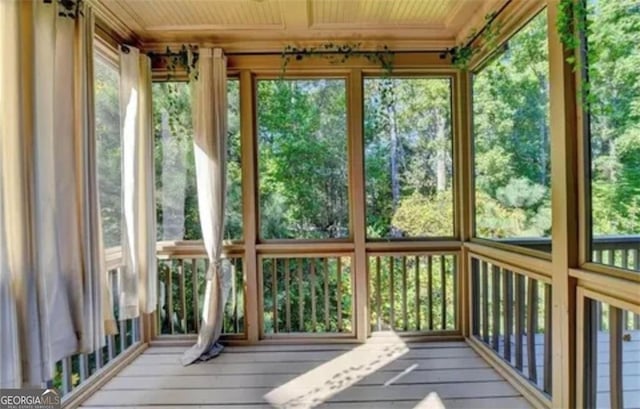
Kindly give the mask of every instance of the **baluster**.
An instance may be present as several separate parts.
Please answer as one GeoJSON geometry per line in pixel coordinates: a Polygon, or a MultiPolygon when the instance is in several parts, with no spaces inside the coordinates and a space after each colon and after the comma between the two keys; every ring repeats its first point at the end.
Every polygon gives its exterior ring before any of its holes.
{"type": "Polygon", "coordinates": [[[173,299],[173,267],[171,261],[169,264],[167,284],[168,306],[167,310],[168,314],[168,317],[170,333],[173,335],[175,331],[174,326],[173,314],[174,310],[173,299]]]}
{"type": "Polygon", "coordinates": [[[503,275],[503,284],[504,306],[503,312],[504,334],[504,358],[511,364],[511,336],[513,324],[513,273],[508,270],[504,270],[503,275]]]}
{"type": "Polygon", "coordinates": [[[342,262],[341,257],[337,257],[337,308],[338,332],[342,332],[343,328],[342,317],[342,262]]]}
{"type": "Polygon", "coordinates": [[[545,328],[544,339],[544,385],[543,390],[551,395],[552,383],[552,306],[551,295],[552,288],[550,284],[544,284],[544,299],[545,303],[544,307],[544,324],[545,328]]]}
{"type": "Polygon", "coordinates": [[[523,370],[523,337],[525,317],[525,277],[516,273],[515,294],[515,365],[518,370],[522,372],[523,370]]]}
{"type": "Polygon", "coordinates": [[[197,260],[194,258],[191,263],[192,283],[192,291],[193,297],[192,301],[193,305],[193,327],[196,333],[199,333],[200,326],[199,311],[199,292],[197,264],[197,260]]]}
{"type": "Polygon", "coordinates": [[[277,299],[278,295],[277,280],[277,261],[276,257],[271,259],[272,263],[272,302],[273,330],[275,334],[279,331],[279,327],[277,307],[278,302],[277,299]]]}
{"type": "Polygon", "coordinates": [[[311,320],[312,330],[310,331],[317,332],[316,309],[316,284],[315,263],[315,259],[311,258],[309,260],[310,275],[311,293],[311,320]]]}
{"type": "Polygon", "coordinates": [[[492,346],[495,351],[499,351],[500,323],[500,282],[501,284],[500,275],[501,271],[500,267],[493,265],[492,268],[492,284],[491,288],[492,296],[492,346]]]}
{"type": "Polygon", "coordinates": [[[459,305],[458,278],[458,269],[457,256],[451,255],[453,256],[449,256],[451,261],[452,288],[453,300],[452,308],[454,328],[458,328],[457,327],[459,320],[458,316],[459,312],[458,309],[459,305]]]}
{"type": "Polygon", "coordinates": [[[377,321],[377,325],[378,331],[382,331],[381,307],[382,303],[381,298],[382,287],[381,280],[381,257],[376,255],[376,301],[377,321]]]}
{"type": "Polygon", "coordinates": [[[238,307],[237,292],[237,284],[236,279],[237,281],[238,262],[238,258],[233,258],[232,283],[231,294],[231,298],[233,313],[233,319],[232,317],[233,325],[233,330],[235,334],[239,333],[238,307]]]}
{"type": "Polygon", "coordinates": [[[414,269],[415,267],[415,303],[416,325],[416,330],[419,331],[421,330],[420,297],[420,273],[419,260],[419,256],[415,256],[415,261],[414,259],[415,264],[414,269]]]}
{"type": "Polygon", "coordinates": [[[427,294],[428,298],[427,302],[427,306],[429,313],[429,320],[428,322],[430,331],[433,331],[433,259],[432,255],[428,255],[427,258],[428,281],[427,294]]]}
{"type": "Polygon", "coordinates": [[[89,374],[88,359],[88,355],[83,353],[82,353],[78,355],[79,371],[80,383],[83,383],[88,378],[89,374]]]}
{"type": "Polygon", "coordinates": [[[72,372],[71,357],[66,357],[62,359],[62,390],[64,395],[68,394],[72,389],[72,372]]]}
{"type": "Polygon", "coordinates": [[[179,289],[181,300],[181,330],[185,333],[187,332],[186,323],[187,323],[187,319],[186,315],[187,311],[186,305],[187,305],[186,301],[185,278],[184,262],[183,258],[178,260],[179,289]]]}
{"type": "Polygon", "coordinates": [[[447,310],[446,289],[447,285],[446,284],[445,259],[444,255],[440,255],[440,264],[441,286],[441,329],[444,330],[446,329],[446,314],[447,310]]]}
{"type": "Polygon", "coordinates": [[[489,314],[489,306],[488,297],[489,293],[488,280],[488,266],[487,262],[483,261],[482,264],[482,290],[481,288],[482,296],[482,333],[483,341],[488,344],[489,342],[489,324],[488,320],[489,314]]]}
{"type": "Polygon", "coordinates": [[[330,304],[329,281],[329,273],[328,258],[325,257],[323,260],[324,286],[324,294],[325,300],[324,298],[325,306],[324,310],[325,316],[325,325],[326,331],[330,331],[330,304]]]}
{"type": "Polygon", "coordinates": [[[619,409],[624,408],[623,399],[623,337],[622,314],[622,310],[611,305],[609,307],[609,334],[610,362],[609,367],[610,371],[609,375],[610,385],[610,407],[613,409],[619,409]]]}
{"type": "Polygon", "coordinates": [[[304,299],[303,274],[303,263],[304,259],[298,259],[297,272],[298,287],[299,301],[298,308],[299,306],[299,322],[298,328],[300,332],[305,332],[304,323],[304,299]]]}
{"type": "Polygon", "coordinates": [[[402,286],[403,290],[402,297],[402,305],[403,323],[403,327],[404,331],[408,331],[408,317],[407,313],[408,305],[407,307],[408,302],[407,297],[407,269],[406,256],[402,256],[402,286]]]}
{"type": "Polygon", "coordinates": [[[528,278],[527,293],[527,352],[528,358],[529,378],[535,385],[537,382],[536,346],[535,335],[537,331],[537,320],[538,300],[537,281],[530,278],[528,278]]]}
{"type": "Polygon", "coordinates": [[[292,332],[291,323],[291,309],[290,286],[290,272],[289,259],[285,258],[284,262],[285,288],[285,323],[287,332],[292,332]]]}
{"type": "Polygon", "coordinates": [[[394,257],[390,255],[389,259],[389,263],[390,285],[390,322],[391,330],[395,330],[396,327],[395,322],[395,284],[394,280],[395,276],[394,271],[394,257]]]}
{"type": "Polygon", "coordinates": [[[471,281],[472,311],[471,315],[472,321],[472,335],[479,336],[480,328],[480,308],[479,289],[480,285],[479,280],[480,279],[479,272],[479,261],[475,258],[471,258],[471,281]]]}

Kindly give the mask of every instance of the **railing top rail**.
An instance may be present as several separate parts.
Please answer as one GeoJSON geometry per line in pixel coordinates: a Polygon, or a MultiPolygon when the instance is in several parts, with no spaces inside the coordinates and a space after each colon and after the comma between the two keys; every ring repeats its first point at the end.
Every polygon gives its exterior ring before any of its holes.
{"type": "MultiPolygon", "coordinates": [[[[608,245],[625,244],[640,244],[640,235],[608,235],[606,236],[597,236],[593,237],[594,246],[610,244],[608,245]]],[[[493,239],[494,241],[507,244],[522,245],[542,246],[551,244],[551,239],[543,237],[525,237],[521,238],[509,238],[493,239]]]]}

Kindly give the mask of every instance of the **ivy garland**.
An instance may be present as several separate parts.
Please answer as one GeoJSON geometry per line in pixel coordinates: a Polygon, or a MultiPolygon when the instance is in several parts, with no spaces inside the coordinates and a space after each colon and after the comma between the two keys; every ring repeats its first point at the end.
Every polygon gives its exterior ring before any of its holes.
{"type": "Polygon", "coordinates": [[[306,58],[311,58],[315,57],[322,58],[333,64],[344,63],[350,59],[356,57],[360,57],[380,66],[386,75],[392,74],[393,68],[394,54],[385,44],[381,49],[377,50],[369,51],[361,49],[362,43],[347,43],[341,44],[329,42],[316,47],[307,47],[299,48],[292,45],[288,45],[283,49],[282,56],[281,76],[284,76],[289,65],[292,60],[300,61],[306,58]]]}
{"type": "MultiPolygon", "coordinates": [[[[583,70],[583,63],[582,58],[577,57],[578,51],[585,46],[584,39],[588,34],[588,15],[587,4],[585,0],[560,0],[557,10],[557,16],[556,29],[567,54],[566,59],[567,63],[571,65],[575,73],[583,70]]],[[[581,101],[586,110],[594,101],[596,97],[589,92],[589,83],[586,75],[581,75],[581,80],[577,88],[578,101],[581,101]]]]}
{"type": "Polygon", "coordinates": [[[199,57],[198,46],[189,44],[190,45],[183,45],[177,50],[173,50],[169,47],[167,47],[164,53],[148,52],[147,55],[151,58],[153,66],[160,66],[166,69],[169,74],[169,78],[179,70],[184,70],[190,80],[196,80],[198,75],[197,70],[197,62],[199,57]]]}
{"type": "Polygon", "coordinates": [[[560,0],[558,7],[558,15],[556,25],[556,30],[565,49],[569,54],[566,59],[569,64],[576,70],[580,69],[580,60],[575,55],[577,50],[581,47],[582,39],[581,40],[582,33],[586,33],[587,27],[587,9],[586,2],[582,0],[560,0]]]}
{"type": "Polygon", "coordinates": [[[466,71],[473,56],[480,52],[482,47],[494,48],[497,44],[497,39],[502,28],[501,24],[495,24],[494,21],[497,16],[497,12],[493,12],[485,15],[485,23],[483,27],[480,31],[474,30],[470,33],[462,44],[445,50],[440,56],[443,59],[450,56],[452,62],[455,67],[461,70],[466,71]],[[480,40],[480,46],[478,46],[478,40],[480,40]]]}

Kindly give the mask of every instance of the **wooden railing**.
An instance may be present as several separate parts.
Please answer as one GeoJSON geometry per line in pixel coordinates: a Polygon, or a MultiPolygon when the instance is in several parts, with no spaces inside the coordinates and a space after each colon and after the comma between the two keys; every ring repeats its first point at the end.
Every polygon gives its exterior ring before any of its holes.
{"type": "MultiPolygon", "coordinates": [[[[592,259],[595,263],[607,265],[635,271],[640,271],[640,235],[614,235],[610,236],[598,236],[593,238],[592,253],[592,259]]],[[[547,252],[551,252],[551,240],[548,238],[529,238],[525,239],[517,238],[496,240],[500,243],[520,246],[540,251],[547,252]]]]}
{"type": "Polygon", "coordinates": [[[341,254],[303,256],[302,257],[260,256],[261,306],[262,304],[261,324],[263,336],[268,337],[283,333],[288,334],[294,333],[311,334],[323,333],[328,334],[353,334],[353,297],[352,256],[341,254]]]}
{"type": "Polygon", "coordinates": [[[605,237],[597,237],[594,239],[593,254],[593,261],[597,263],[603,264],[636,271],[640,271],[640,236],[609,236],[605,237]]]}
{"type": "Polygon", "coordinates": [[[411,333],[440,332],[457,329],[458,273],[457,258],[456,254],[427,254],[415,253],[402,255],[374,254],[369,255],[369,272],[370,326],[372,331],[392,330],[398,332],[411,333]]]}
{"type": "Polygon", "coordinates": [[[548,278],[520,271],[514,271],[481,256],[471,255],[471,334],[483,343],[537,388],[550,396],[552,380],[551,352],[551,284],[548,278]]]}
{"type": "Polygon", "coordinates": [[[594,408],[599,407],[621,408],[632,407],[640,401],[640,393],[638,377],[640,374],[638,361],[640,350],[640,311],[633,312],[623,307],[624,303],[619,306],[606,303],[597,299],[601,296],[588,290],[581,289],[578,298],[580,316],[584,331],[578,339],[578,401],[581,407],[594,408]]]}
{"type": "MultiPolygon", "coordinates": [[[[204,249],[200,249],[194,254],[162,254],[158,260],[158,288],[157,323],[157,335],[197,334],[200,328],[206,281],[206,273],[209,266],[209,262],[204,253],[204,249]]],[[[241,336],[245,331],[245,286],[243,260],[241,256],[228,256],[227,260],[231,269],[231,280],[228,298],[225,308],[223,324],[223,334],[241,336]]]]}
{"type": "Polygon", "coordinates": [[[114,315],[118,325],[118,334],[107,336],[105,340],[105,346],[100,350],[90,353],[75,354],[56,363],[55,378],[51,381],[51,385],[60,391],[64,399],[68,394],[88,381],[106,365],[112,362],[124,352],[139,342],[141,338],[139,318],[131,319],[119,319],[118,296],[120,288],[120,274],[123,269],[120,248],[107,249],[106,256],[106,261],[113,299],[114,315]]]}

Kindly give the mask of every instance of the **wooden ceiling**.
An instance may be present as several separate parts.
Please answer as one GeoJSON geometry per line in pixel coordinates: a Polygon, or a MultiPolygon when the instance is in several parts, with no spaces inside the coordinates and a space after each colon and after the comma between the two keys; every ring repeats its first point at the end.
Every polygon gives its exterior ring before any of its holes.
{"type": "Polygon", "coordinates": [[[480,23],[486,14],[498,8],[506,0],[95,0],[100,16],[119,31],[122,36],[135,38],[144,45],[150,46],[161,43],[207,43],[244,51],[265,51],[282,49],[283,44],[320,41],[355,41],[373,45],[382,42],[395,49],[438,49],[451,46],[462,39],[471,27],[480,23]]]}

